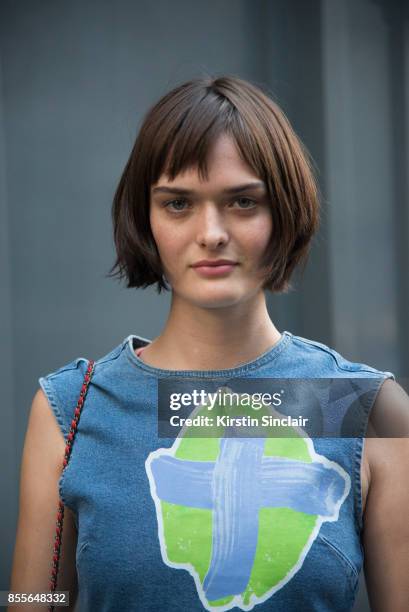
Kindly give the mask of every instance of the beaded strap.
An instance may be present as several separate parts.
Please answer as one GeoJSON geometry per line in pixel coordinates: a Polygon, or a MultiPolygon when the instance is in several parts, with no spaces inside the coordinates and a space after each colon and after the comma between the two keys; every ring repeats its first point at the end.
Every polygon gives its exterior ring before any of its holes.
{"type": "MultiPolygon", "coordinates": [[[[88,389],[94,370],[95,361],[90,360],[87,369],[83,382],[80,393],[74,413],[74,417],[71,423],[70,430],[68,434],[63,463],[63,471],[64,471],[70,458],[73,443],[77,429],[81,413],[85,400],[88,389]]],[[[52,593],[56,590],[60,556],[62,537],[64,513],[64,505],[60,498],[58,506],[56,526],[56,532],[53,551],[51,575],[49,588],[52,593]]],[[[54,612],[54,606],[53,604],[48,607],[48,612],[54,612]]]]}

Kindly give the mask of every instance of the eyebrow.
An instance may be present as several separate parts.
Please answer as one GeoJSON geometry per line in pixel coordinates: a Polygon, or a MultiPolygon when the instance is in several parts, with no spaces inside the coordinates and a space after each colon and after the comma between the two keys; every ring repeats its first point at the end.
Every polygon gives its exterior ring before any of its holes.
{"type": "MultiPolygon", "coordinates": [[[[260,190],[261,189],[265,190],[266,186],[263,181],[254,181],[252,182],[246,183],[223,189],[221,193],[230,195],[241,192],[248,191],[256,189],[260,190]]],[[[152,194],[161,193],[167,193],[187,195],[195,195],[198,193],[193,190],[186,189],[181,187],[160,186],[152,188],[152,194]]]]}

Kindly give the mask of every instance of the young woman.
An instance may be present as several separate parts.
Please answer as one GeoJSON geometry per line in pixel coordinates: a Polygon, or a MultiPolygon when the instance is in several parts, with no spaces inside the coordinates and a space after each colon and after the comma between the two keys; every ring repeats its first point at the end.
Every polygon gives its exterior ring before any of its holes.
{"type": "Polygon", "coordinates": [[[56,508],[60,495],[65,511],[58,590],[69,590],[72,608],[77,596],[81,612],[229,610],[344,611],[352,609],[363,564],[372,608],[384,612],[406,612],[409,608],[409,492],[408,481],[409,455],[407,438],[369,438],[357,437],[196,439],[157,438],[157,392],[160,379],[186,382],[246,378],[354,378],[374,380],[371,408],[381,421],[385,410],[407,409],[407,397],[391,373],[345,359],[329,346],[277,329],[267,310],[264,291],[287,292],[294,269],[305,262],[319,218],[318,193],[308,156],[279,107],[258,86],[234,77],[192,79],[169,92],[146,115],[119,184],[112,209],[117,260],[113,270],[133,288],[155,286],[171,291],[171,308],[162,333],[152,341],[133,333],[96,362],[67,467],[61,473],[61,463],[77,400],[88,362],[81,357],[42,378],[33,402],[23,451],[20,508],[11,590],[29,592],[48,591],[56,508]]]}

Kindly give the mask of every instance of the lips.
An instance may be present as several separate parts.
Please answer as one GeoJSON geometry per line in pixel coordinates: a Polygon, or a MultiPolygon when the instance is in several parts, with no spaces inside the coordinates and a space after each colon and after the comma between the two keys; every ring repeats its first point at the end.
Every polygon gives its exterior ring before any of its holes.
{"type": "Polygon", "coordinates": [[[209,278],[210,279],[214,278],[223,277],[232,273],[238,265],[237,262],[222,263],[219,261],[215,262],[210,262],[210,264],[204,264],[201,262],[197,262],[193,267],[197,274],[205,278],[209,278]]]}
{"type": "Polygon", "coordinates": [[[226,265],[229,266],[233,265],[237,265],[237,262],[230,260],[226,259],[223,259],[219,260],[202,260],[193,264],[193,267],[214,267],[226,265]]]}

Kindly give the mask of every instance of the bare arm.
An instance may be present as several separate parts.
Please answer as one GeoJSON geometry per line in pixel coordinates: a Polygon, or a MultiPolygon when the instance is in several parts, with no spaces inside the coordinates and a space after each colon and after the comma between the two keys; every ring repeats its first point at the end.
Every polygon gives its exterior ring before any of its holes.
{"type": "MultiPolygon", "coordinates": [[[[65,447],[65,441],[43,391],[39,389],[33,398],[24,444],[21,467],[19,513],[11,579],[10,590],[19,592],[30,593],[49,591],[49,585],[59,497],[58,483],[61,473],[65,447]]],[[[77,535],[72,513],[65,507],[60,563],[57,589],[70,591],[70,607],[55,607],[55,610],[73,610],[77,594],[77,580],[75,562],[75,556],[77,535]]],[[[8,612],[27,611],[31,608],[27,605],[21,606],[9,606],[8,612]]]]}
{"type": "Polygon", "coordinates": [[[365,554],[364,563],[365,574],[371,609],[375,612],[407,612],[409,608],[409,436],[409,398],[401,387],[394,381],[387,379],[379,392],[373,422],[384,431],[389,427],[393,427],[395,435],[401,435],[407,437],[369,438],[366,441],[370,471],[370,484],[364,517],[363,541],[365,554]]]}

